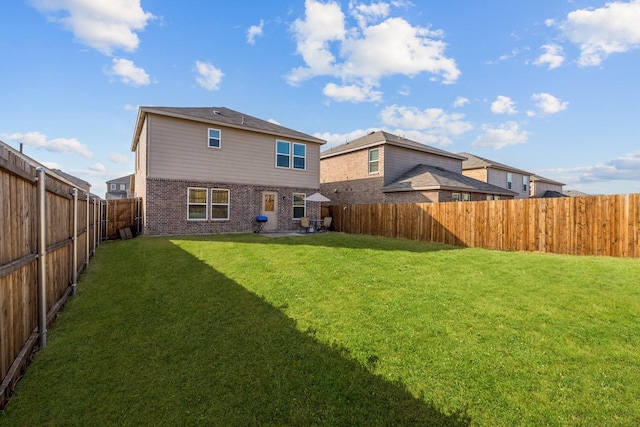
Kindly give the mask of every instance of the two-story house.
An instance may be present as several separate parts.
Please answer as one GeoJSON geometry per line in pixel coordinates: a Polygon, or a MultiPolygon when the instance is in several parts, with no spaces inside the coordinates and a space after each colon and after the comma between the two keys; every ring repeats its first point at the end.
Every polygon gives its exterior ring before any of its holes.
{"type": "Polygon", "coordinates": [[[514,197],[517,193],[497,186],[462,175],[462,163],[466,157],[420,143],[382,131],[377,131],[322,152],[321,157],[321,192],[331,199],[331,204],[402,203],[486,200],[505,198],[509,199],[514,197]]]}
{"type": "Polygon", "coordinates": [[[517,168],[465,152],[458,154],[467,158],[462,164],[463,174],[481,181],[486,182],[517,193],[515,197],[517,199],[530,197],[531,185],[531,173],[517,168]]]}
{"type": "Polygon", "coordinates": [[[107,188],[107,192],[105,194],[105,199],[123,199],[132,197],[133,191],[132,193],[134,175],[132,174],[121,177],[112,180],[106,181],[107,188]]]}
{"type": "Polygon", "coordinates": [[[290,230],[299,229],[299,218],[319,214],[308,210],[319,209],[318,203],[306,203],[306,196],[318,191],[320,175],[320,147],[326,141],[291,129],[223,107],[200,108],[140,107],[138,114],[131,149],[135,154],[135,197],[142,197],[144,228],[144,234],[189,234],[255,231],[257,216],[267,216],[263,231],[290,230]]]}

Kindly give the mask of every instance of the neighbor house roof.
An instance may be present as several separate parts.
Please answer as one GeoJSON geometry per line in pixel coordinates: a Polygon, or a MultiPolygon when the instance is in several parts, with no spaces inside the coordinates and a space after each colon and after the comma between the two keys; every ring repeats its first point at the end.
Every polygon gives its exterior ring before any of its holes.
{"type": "Polygon", "coordinates": [[[304,133],[264,120],[239,112],[223,107],[162,107],[142,106],[139,109],[131,150],[135,150],[145,118],[147,114],[156,114],[171,117],[195,121],[215,125],[253,131],[285,138],[289,138],[321,144],[325,144],[326,141],[304,133]]]}
{"type": "Polygon", "coordinates": [[[527,176],[532,174],[529,172],[498,162],[464,152],[463,152],[457,154],[463,156],[467,159],[463,161],[462,166],[462,170],[483,169],[492,168],[520,174],[527,176]]]}
{"type": "Polygon", "coordinates": [[[392,182],[383,187],[383,192],[414,191],[443,190],[460,191],[511,196],[516,196],[518,193],[450,171],[440,167],[422,164],[413,168],[392,182]]]}
{"type": "Polygon", "coordinates": [[[540,197],[543,198],[562,198],[569,197],[569,196],[557,191],[549,190],[548,190],[540,197]]]}
{"type": "Polygon", "coordinates": [[[464,160],[465,158],[450,152],[433,147],[396,135],[383,131],[375,131],[364,136],[327,150],[321,153],[321,159],[373,147],[386,144],[438,155],[460,160],[464,160]]]}
{"type": "Polygon", "coordinates": [[[531,183],[532,182],[540,182],[557,185],[564,186],[565,184],[560,182],[543,177],[538,175],[532,174],[530,178],[531,183]]]}
{"type": "Polygon", "coordinates": [[[562,193],[570,197],[579,197],[590,196],[590,194],[577,190],[566,190],[562,193]]]}
{"type": "Polygon", "coordinates": [[[133,174],[130,174],[125,176],[119,177],[105,182],[108,184],[115,183],[129,183],[131,178],[133,174]]]}

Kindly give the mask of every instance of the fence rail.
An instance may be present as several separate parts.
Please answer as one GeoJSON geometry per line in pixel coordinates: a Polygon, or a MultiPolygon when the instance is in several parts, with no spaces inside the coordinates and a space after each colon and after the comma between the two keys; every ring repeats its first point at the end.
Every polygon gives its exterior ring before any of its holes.
{"type": "Polygon", "coordinates": [[[566,254],[623,257],[640,257],[640,193],[625,195],[595,196],[571,198],[529,199],[452,203],[384,204],[329,206],[329,214],[333,217],[334,230],[350,233],[397,237],[463,246],[514,251],[527,251],[566,254]]]}
{"type": "Polygon", "coordinates": [[[117,237],[117,229],[127,227],[138,227],[140,201],[135,199],[108,203],[86,192],[58,175],[40,170],[22,156],[0,144],[0,376],[0,410],[5,405],[35,348],[46,346],[46,329],[67,300],[75,291],[78,275],[86,268],[100,241],[117,237]],[[111,206],[112,220],[106,215],[108,206],[111,206]]]}

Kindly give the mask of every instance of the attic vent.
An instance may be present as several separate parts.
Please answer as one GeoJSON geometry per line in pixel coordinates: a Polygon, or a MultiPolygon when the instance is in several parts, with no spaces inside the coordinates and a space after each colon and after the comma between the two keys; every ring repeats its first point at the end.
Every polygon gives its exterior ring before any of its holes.
{"type": "Polygon", "coordinates": [[[220,111],[216,110],[213,110],[213,114],[219,115],[221,114],[220,111]]]}

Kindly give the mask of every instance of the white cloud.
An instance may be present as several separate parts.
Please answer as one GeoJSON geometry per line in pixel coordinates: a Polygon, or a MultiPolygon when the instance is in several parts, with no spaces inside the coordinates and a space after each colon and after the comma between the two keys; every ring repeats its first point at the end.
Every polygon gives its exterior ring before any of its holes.
{"type": "Polygon", "coordinates": [[[129,163],[131,160],[130,156],[128,156],[118,153],[110,153],[109,158],[110,161],[115,163],[122,164],[129,163]]]}
{"type": "Polygon", "coordinates": [[[211,64],[199,61],[196,61],[196,68],[198,75],[196,78],[198,84],[205,89],[210,90],[215,90],[219,89],[219,86],[224,75],[221,70],[217,68],[211,64]]]}
{"type": "Polygon", "coordinates": [[[468,122],[464,121],[464,115],[459,113],[448,114],[444,110],[437,108],[428,108],[423,110],[413,107],[393,105],[383,109],[380,113],[382,125],[398,127],[390,132],[397,134],[403,134],[408,138],[421,142],[440,145],[448,145],[452,143],[451,137],[463,134],[473,129],[473,126],[468,122]]]}
{"type": "Polygon", "coordinates": [[[249,28],[247,32],[247,43],[254,45],[256,37],[261,36],[262,36],[263,31],[264,23],[263,19],[262,21],[261,19],[259,25],[254,25],[250,27],[249,28]]]}
{"type": "Polygon", "coordinates": [[[540,47],[546,51],[541,56],[534,61],[534,65],[542,66],[547,65],[549,70],[554,69],[560,67],[563,63],[565,59],[564,53],[562,47],[556,44],[548,44],[540,47]]]}
{"type": "Polygon", "coordinates": [[[29,132],[25,133],[0,134],[1,138],[19,143],[23,143],[24,145],[38,148],[42,148],[48,151],[66,154],[77,154],[86,157],[90,157],[93,155],[84,144],[80,143],[77,139],[73,138],[69,139],[65,138],[61,138],[47,139],[46,135],[36,132],[29,132]]]}
{"type": "Polygon", "coordinates": [[[453,104],[454,107],[459,108],[469,103],[471,101],[467,98],[463,97],[459,96],[460,97],[457,97],[453,104]]]}
{"type": "Polygon", "coordinates": [[[352,0],[349,4],[350,13],[356,18],[360,27],[362,28],[366,27],[369,23],[379,21],[379,20],[388,16],[390,11],[390,5],[384,2],[372,3],[368,5],[358,3],[352,0]]]}
{"type": "Polygon", "coordinates": [[[111,67],[106,70],[106,73],[110,75],[118,76],[123,83],[136,87],[148,85],[151,83],[150,78],[143,68],[136,67],[133,61],[121,58],[113,58],[111,67]]]}
{"type": "MultiPolygon", "coordinates": [[[[370,92],[372,87],[379,87],[382,77],[399,74],[412,77],[424,72],[432,74],[432,79],[441,79],[444,84],[454,83],[461,74],[454,60],[445,55],[446,44],[441,40],[443,33],[418,26],[413,26],[401,18],[387,17],[389,11],[387,3],[358,4],[352,1],[349,5],[351,13],[358,22],[358,26],[348,26],[345,16],[339,4],[333,0],[323,4],[316,0],[305,0],[305,19],[297,19],[291,27],[297,44],[297,51],[305,62],[305,66],[294,68],[286,78],[291,85],[297,85],[304,81],[317,76],[328,76],[340,79],[341,85],[334,83],[331,88],[359,86],[364,94],[370,92]],[[381,19],[385,20],[374,24],[370,24],[381,19]]],[[[338,96],[335,100],[351,100],[353,97],[344,97],[342,91],[330,91],[338,96]]],[[[373,96],[367,100],[374,101],[380,98],[373,96]]]]}
{"type": "Polygon", "coordinates": [[[545,114],[555,114],[566,109],[569,102],[563,101],[550,94],[546,93],[537,93],[532,96],[532,98],[536,103],[537,107],[545,114]]]}
{"type": "Polygon", "coordinates": [[[365,130],[360,129],[356,130],[346,133],[342,134],[325,132],[323,133],[314,133],[313,136],[327,141],[327,144],[322,146],[320,150],[324,151],[332,147],[343,144],[347,142],[363,136],[373,131],[380,130],[376,128],[370,128],[365,130]]]}
{"type": "Polygon", "coordinates": [[[566,19],[559,26],[565,37],[580,47],[581,53],[577,63],[581,66],[597,66],[612,53],[621,53],[640,47],[640,0],[632,0],[628,2],[617,1],[606,3],[604,7],[593,9],[578,9],[568,14],[566,19]]]}
{"type": "Polygon", "coordinates": [[[529,132],[520,129],[517,122],[510,121],[502,124],[496,128],[486,125],[483,126],[483,134],[478,137],[471,145],[474,147],[485,147],[499,149],[512,145],[527,143],[529,132]]]}
{"type": "Polygon", "coordinates": [[[514,101],[510,97],[499,95],[495,101],[491,105],[491,111],[495,114],[513,114],[517,113],[514,101]]]}
{"type": "Polygon", "coordinates": [[[595,165],[583,166],[572,168],[552,169],[545,171],[558,175],[563,175],[567,182],[593,182],[618,181],[640,181],[640,151],[636,151],[595,165]]]}
{"type": "Polygon", "coordinates": [[[339,86],[334,83],[328,83],[323,90],[324,95],[337,101],[342,102],[347,101],[357,103],[367,101],[380,101],[382,93],[364,85],[347,85],[339,86]]]}
{"type": "Polygon", "coordinates": [[[150,20],[154,18],[152,14],[143,10],[139,0],[31,0],[32,4],[51,21],[60,23],[67,30],[72,32],[78,41],[107,55],[111,55],[114,49],[122,49],[131,53],[137,49],[140,41],[137,32],[142,31],[150,20]]]}
{"type": "Polygon", "coordinates": [[[134,106],[130,104],[126,104],[123,106],[124,110],[129,111],[137,111],[137,108],[134,106]]]}
{"type": "Polygon", "coordinates": [[[270,119],[266,120],[270,123],[278,125],[282,125],[276,120],[271,118],[270,119]]]}

